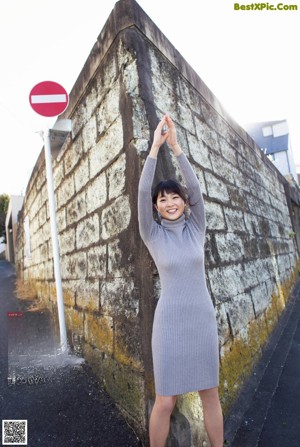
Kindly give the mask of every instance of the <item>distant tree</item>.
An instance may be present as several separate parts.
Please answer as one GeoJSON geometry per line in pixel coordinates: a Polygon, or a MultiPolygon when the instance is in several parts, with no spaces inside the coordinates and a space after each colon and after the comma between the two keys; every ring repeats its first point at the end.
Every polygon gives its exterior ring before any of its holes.
{"type": "Polygon", "coordinates": [[[0,197],[0,240],[3,236],[4,240],[5,243],[6,241],[6,236],[5,223],[6,215],[10,198],[9,197],[7,194],[1,194],[0,197]]]}

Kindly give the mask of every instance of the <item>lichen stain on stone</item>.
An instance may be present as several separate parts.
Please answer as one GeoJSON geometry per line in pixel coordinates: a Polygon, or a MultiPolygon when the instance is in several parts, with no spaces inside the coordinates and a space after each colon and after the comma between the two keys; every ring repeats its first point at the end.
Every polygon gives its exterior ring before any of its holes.
{"type": "Polygon", "coordinates": [[[66,324],[68,328],[69,329],[73,332],[75,332],[78,334],[83,334],[83,321],[84,321],[83,317],[84,317],[83,313],[71,308],[67,307],[65,310],[66,324]]]}
{"type": "Polygon", "coordinates": [[[113,329],[112,320],[107,317],[101,317],[94,315],[86,313],[85,317],[84,328],[85,341],[103,352],[106,352],[112,354],[113,350],[113,329]]]}
{"type": "Polygon", "coordinates": [[[202,420],[203,418],[203,411],[200,398],[198,392],[192,392],[179,396],[178,397],[177,402],[177,406],[181,413],[182,413],[186,416],[192,415],[198,419],[198,420],[202,420]]]}
{"type": "Polygon", "coordinates": [[[145,427],[145,422],[144,377],[143,373],[134,370],[129,366],[123,365],[116,360],[110,353],[105,353],[103,349],[93,346],[85,340],[83,344],[84,357],[91,366],[95,374],[103,384],[106,390],[117,404],[119,408],[129,421],[137,420],[145,427]]]}
{"type": "Polygon", "coordinates": [[[63,288],[63,295],[64,305],[70,306],[74,306],[75,300],[74,292],[68,289],[63,288]]]}
{"type": "Polygon", "coordinates": [[[98,366],[94,363],[94,369],[97,376],[102,380],[106,390],[112,397],[116,403],[120,405],[123,412],[124,412],[132,418],[137,418],[141,423],[145,423],[144,419],[145,415],[144,409],[145,405],[144,394],[144,380],[142,374],[134,371],[129,367],[119,364],[114,358],[107,356],[104,360],[105,366],[102,372],[100,371],[98,366]]]}
{"type": "Polygon", "coordinates": [[[127,346],[122,341],[119,337],[115,337],[114,346],[114,356],[115,360],[121,364],[126,366],[130,366],[133,369],[139,372],[143,372],[143,367],[140,361],[139,361],[131,356],[128,352],[127,346]]]}
{"type": "Polygon", "coordinates": [[[150,399],[155,397],[155,386],[153,373],[150,377],[148,374],[145,378],[145,390],[147,391],[147,395],[148,395],[150,399]]]}
{"type": "Polygon", "coordinates": [[[253,321],[249,323],[247,340],[239,338],[232,339],[231,342],[223,347],[223,353],[220,363],[220,382],[219,389],[222,408],[225,415],[227,415],[239,392],[243,384],[252,373],[255,365],[260,357],[261,351],[284,309],[289,296],[296,279],[299,267],[299,261],[295,267],[290,277],[285,282],[280,285],[278,294],[273,294],[271,302],[265,313],[253,321]]]}
{"type": "Polygon", "coordinates": [[[49,293],[50,301],[53,303],[57,303],[57,293],[56,286],[52,284],[50,284],[49,289],[49,293]]]}
{"type": "Polygon", "coordinates": [[[38,298],[42,300],[43,302],[47,302],[49,300],[51,292],[51,287],[49,287],[49,284],[44,282],[36,282],[33,286],[35,289],[37,293],[38,298]]]}
{"type": "Polygon", "coordinates": [[[46,305],[45,295],[47,297],[49,292],[48,289],[43,287],[43,283],[40,282],[33,279],[24,280],[19,277],[16,282],[16,295],[19,300],[24,304],[24,308],[31,311],[36,310],[42,310],[46,305]],[[48,293],[44,293],[44,288],[47,292],[48,293]]]}

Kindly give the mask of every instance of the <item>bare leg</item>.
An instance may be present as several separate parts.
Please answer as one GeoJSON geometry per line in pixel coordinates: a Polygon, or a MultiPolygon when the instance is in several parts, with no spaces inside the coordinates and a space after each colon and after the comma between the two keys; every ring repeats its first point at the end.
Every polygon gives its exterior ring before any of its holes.
{"type": "Polygon", "coordinates": [[[204,421],[207,433],[212,447],[223,447],[224,440],[223,425],[223,416],[218,393],[218,388],[213,388],[205,390],[199,391],[199,394],[202,401],[204,417],[204,421]]]}
{"type": "Polygon", "coordinates": [[[150,419],[150,447],[164,447],[169,433],[170,425],[170,417],[176,403],[176,396],[164,396],[156,395],[155,403],[153,407],[150,419]]]}

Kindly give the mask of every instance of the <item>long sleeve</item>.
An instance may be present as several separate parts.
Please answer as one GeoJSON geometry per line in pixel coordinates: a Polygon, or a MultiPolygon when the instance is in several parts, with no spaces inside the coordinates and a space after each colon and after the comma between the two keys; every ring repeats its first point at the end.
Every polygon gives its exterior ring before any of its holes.
{"type": "Polygon", "coordinates": [[[157,160],[147,156],[140,179],[139,183],[138,194],[138,211],[139,229],[141,237],[145,243],[147,241],[150,239],[152,231],[155,225],[157,225],[153,218],[153,206],[151,192],[152,185],[156,167],[157,160]]]}
{"type": "Polygon", "coordinates": [[[200,231],[205,231],[206,223],[205,217],[204,202],[200,187],[199,181],[194,171],[185,154],[181,153],[177,158],[181,171],[185,180],[186,185],[189,198],[189,202],[191,213],[190,219],[192,219],[200,231]]]}

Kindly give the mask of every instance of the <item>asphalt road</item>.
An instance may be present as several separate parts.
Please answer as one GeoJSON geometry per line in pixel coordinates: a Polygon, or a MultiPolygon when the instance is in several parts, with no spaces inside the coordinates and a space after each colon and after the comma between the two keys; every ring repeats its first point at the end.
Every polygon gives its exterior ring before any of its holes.
{"type": "Polygon", "coordinates": [[[28,432],[28,447],[44,447],[141,447],[141,443],[133,431],[127,424],[113,402],[101,386],[86,363],[75,355],[60,355],[48,312],[26,312],[26,306],[15,297],[15,272],[12,265],[4,261],[0,261],[0,410],[1,420],[27,420],[28,432]]]}

